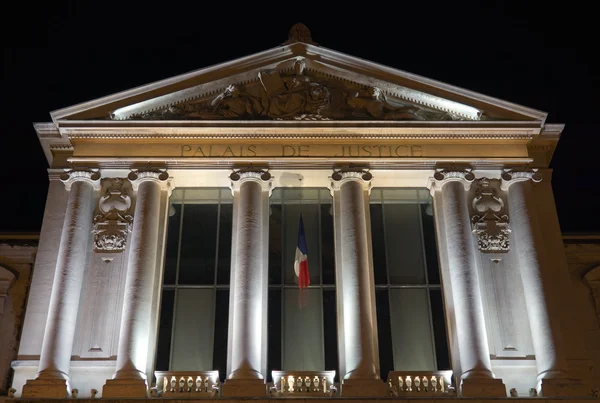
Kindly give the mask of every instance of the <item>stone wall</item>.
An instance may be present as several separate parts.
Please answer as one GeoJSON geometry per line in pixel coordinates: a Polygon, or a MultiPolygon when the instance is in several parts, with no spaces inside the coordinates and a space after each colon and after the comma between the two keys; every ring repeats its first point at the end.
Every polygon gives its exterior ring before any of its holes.
{"type": "Polygon", "coordinates": [[[22,328],[25,313],[25,309],[37,247],[38,235],[0,235],[0,396],[7,394],[12,376],[11,361],[17,359],[18,342],[22,328]]]}
{"type": "Polygon", "coordinates": [[[585,353],[585,358],[579,363],[570,362],[572,366],[579,366],[582,376],[591,380],[595,380],[595,387],[599,387],[600,379],[600,235],[564,235],[563,237],[571,281],[574,289],[574,301],[575,311],[571,313],[577,320],[583,333],[583,341],[585,353]]]}

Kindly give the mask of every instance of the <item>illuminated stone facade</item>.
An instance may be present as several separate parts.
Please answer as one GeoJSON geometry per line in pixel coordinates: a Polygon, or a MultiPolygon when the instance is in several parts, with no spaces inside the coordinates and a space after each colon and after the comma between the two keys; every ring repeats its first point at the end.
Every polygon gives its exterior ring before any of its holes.
{"type": "Polygon", "coordinates": [[[283,46],[250,56],[51,113],[53,122],[34,125],[51,166],[48,200],[18,357],[13,363],[16,395],[25,398],[61,398],[69,394],[110,398],[188,396],[339,396],[343,397],[426,396],[504,397],[508,396],[581,397],[592,395],[597,361],[583,359],[581,339],[585,329],[573,322],[568,270],[550,184],[549,162],[563,127],[544,123],[547,114],[326,49],[313,43],[305,27],[296,26],[283,46]],[[219,374],[203,369],[157,373],[153,382],[169,217],[173,213],[173,190],[231,188],[232,198],[227,369],[219,374]],[[309,372],[289,368],[268,374],[268,336],[269,284],[268,280],[270,196],[277,189],[328,189],[333,219],[338,360],[336,367],[309,372]],[[380,373],[374,251],[371,215],[372,191],[413,189],[431,194],[452,371],[397,371],[380,373]],[[338,372],[340,381],[336,386],[329,369],[338,372]]]}

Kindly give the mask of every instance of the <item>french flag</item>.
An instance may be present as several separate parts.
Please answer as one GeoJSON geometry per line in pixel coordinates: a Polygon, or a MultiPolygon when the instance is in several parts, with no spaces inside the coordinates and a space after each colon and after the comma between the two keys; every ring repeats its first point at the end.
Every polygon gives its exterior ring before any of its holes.
{"type": "Polygon", "coordinates": [[[303,219],[301,214],[300,216],[298,234],[298,241],[295,255],[294,270],[297,277],[298,284],[299,288],[307,288],[310,284],[310,277],[308,267],[308,250],[306,240],[303,219]]]}

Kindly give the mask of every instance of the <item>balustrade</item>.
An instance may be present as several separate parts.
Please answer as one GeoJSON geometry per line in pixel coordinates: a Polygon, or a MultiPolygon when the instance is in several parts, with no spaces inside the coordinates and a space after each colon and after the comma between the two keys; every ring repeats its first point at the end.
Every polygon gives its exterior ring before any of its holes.
{"type": "Polygon", "coordinates": [[[164,397],[215,397],[219,395],[220,383],[218,371],[214,371],[156,371],[155,374],[157,381],[158,395],[164,397]]]}
{"type": "Polygon", "coordinates": [[[337,388],[334,383],[335,371],[272,371],[273,384],[270,388],[270,395],[275,396],[321,397],[327,396],[335,396],[337,392],[337,388]]]}
{"type": "Polygon", "coordinates": [[[390,371],[388,375],[388,384],[390,396],[423,395],[445,395],[454,393],[454,388],[451,383],[452,370],[446,371],[390,371]]]}

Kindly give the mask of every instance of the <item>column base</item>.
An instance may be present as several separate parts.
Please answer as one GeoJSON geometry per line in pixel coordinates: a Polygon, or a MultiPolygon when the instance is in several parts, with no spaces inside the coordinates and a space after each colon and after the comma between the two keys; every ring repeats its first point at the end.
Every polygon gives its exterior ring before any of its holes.
{"type": "Polygon", "coordinates": [[[577,379],[572,379],[560,378],[558,379],[543,379],[539,381],[537,389],[539,394],[543,397],[563,397],[567,396],[574,397],[588,397],[592,395],[590,389],[585,387],[584,383],[577,379]]]}
{"type": "Polygon", "coordinates": [[[372,397],[389,396],[388,386],[380,379],[346,379],[342,381],[341,390],[341,397],[372,397]]]}
{"type": "Polygon", "coordinates": [[[142,379],[108,379],[103,387],[102,394],[102,398],[143,398],[147,397],[147,388],[146,381],[142,379]]]}
{"type": "Polygon", "coordinates": [[[267,397],[267,386],[263,379],[226,379],[224,383],[221,386],[221,397],[267,397]]]}
{"type": "Polygon", "coordinates": [[[461,397],[507,397],[506,388],[501,379],[487,378],[468,378],[463,380],[461,386],[461,397]]]}
{"type": "Polygon", "coordinates": [[[69,386],[66,379],[34,379],[27,381],[23,388],[21,395],[22,398],[59,398],[61,399],[69,397],[69,386]]]}

